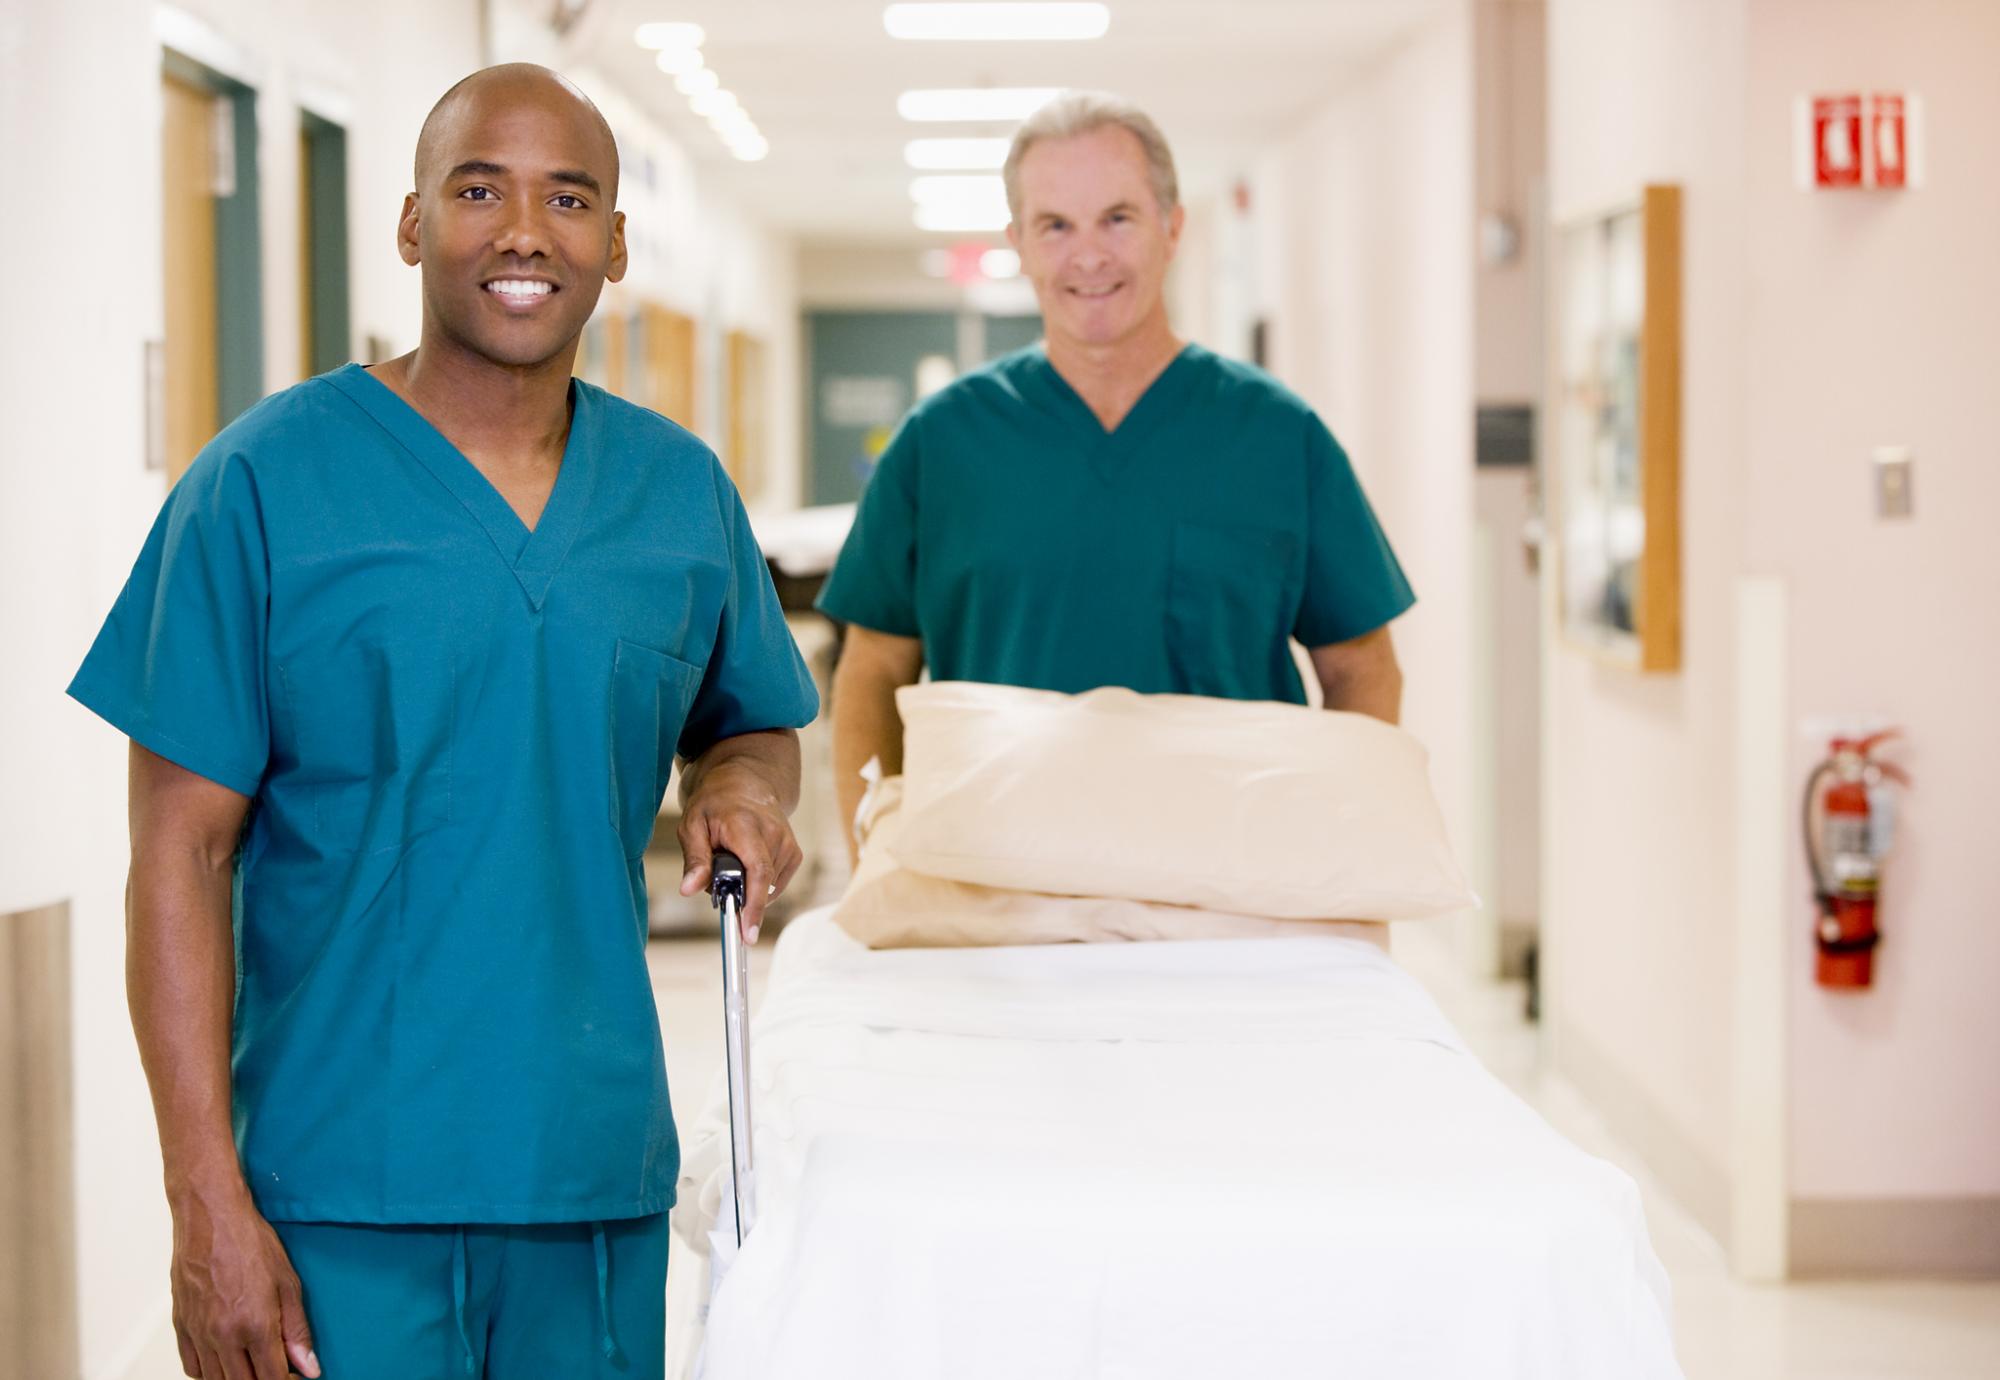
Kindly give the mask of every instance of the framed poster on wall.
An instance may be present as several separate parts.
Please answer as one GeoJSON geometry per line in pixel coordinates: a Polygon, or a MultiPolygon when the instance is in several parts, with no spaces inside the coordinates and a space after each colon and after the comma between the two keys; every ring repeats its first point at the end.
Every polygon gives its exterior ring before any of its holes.
{"type": "Polygon", "coordinates": [[[1681,656],[1680,525],[1681,210],[1678,186],[1649,184],[1636,200],[1559,221],[1552,249],[1551,464],[1548,476],[1559,630],[1565,642],[1614,665],[1642,671],[1677,671],[1681,656]]]}

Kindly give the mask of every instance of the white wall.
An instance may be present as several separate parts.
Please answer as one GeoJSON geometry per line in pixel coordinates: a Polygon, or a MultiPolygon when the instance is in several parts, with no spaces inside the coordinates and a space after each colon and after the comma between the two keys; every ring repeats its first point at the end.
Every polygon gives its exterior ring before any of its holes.
{"type": "Polygon", "coordinates": [[[162,491],[158,478],[141,471],[141,344],[159,314],[157,159],[134,161],[132,147],[157,144],[158,68],[144,4],[125,0],[96,7],[13,5],[0,12],[0,107],[7,112],[0,138],[18,187],[63,188],[62,236],[46,245],[63,258],[15,275],[0,355],[0,587],[7,590],[0,633],[0,915],[65,898],[71,900],[73,1062],[82,1360],[87,1377],[111,1375],[120,1352],[165,1315],[166,1222],[154,1136],[122,997],[123,745],[60,694],[113,596],[162,491]]]}
{"type": "Polygon", "coordinates": [[[1475,6],[1475,183],[1478,213],[1499,213],[1511,219],[1521,238],[1514,258],[1494,265],[1482,261],[1476,272],[1476,395],[1480,401],[1523,403],[1538,400],[1542,384],[1539,339],[1542,288],[1538,267],[1541,244],[1540,203],[1544,192],[1547,142],[1544,116],[1546,7],[1543,0],[1480,0],[1475,6]]]}
{"type": "MultiPolygon", "coordinates": [[[[1991,999],[2000,946],[1992,898],[1992,775],[2000,763],[2000,548],[1991,531],[2000,506],[2000,394],[1992,385],[2000,350],[2000,264],[1993,252],[2000,199],[1989,142],[2000,125],[2000,6],[1973,0],[1756,0],[1749,9],[1747,241],[1757,290],[1745,305],[1748,456],[1747,560],[1790,583],[1792,722],[1833,714],[1878,713],[1907,730],[1902,759],[1916,776],[1887,883],[1875,990],[1855,996],[1813,986],[1807,882],[1794,854],[1789,967],[1793,1194],[1803,1200],[2000,1198],[2000,1007],[1991,999]],[[1925,98],[1929,130],[1926,186],[1901,193],[1804,193],[1791,186],[1790,111],[1796,93],[1907,89],[1925,98]],[[1914,518],[1887,522],[1875,517],[1869,451],[1894,442],[1916,450],[1914,518]]],[[[1794,737],[1792,781],[1800,783],[1822,744],[1794,737]]]]}
{"type": "Polygon", "coordinates": [[[2000,276],[1989,247],[2000,203],[1982,143],[2000,119],[1989,70],[2000,45],[2000,8],[1965,0],[1886,5],[1843,0],[1550,0],[1550,184],[1556,208],[1602,202],[1651,179],[1685,186],[1683,404],[1684,670],[1641,679],[1558,649],[1548,658],[1549,721],[1562,729],[1548,754],[1549,903],[1557,936],[1549,990],[1559,1062],[1593,1089],[1701,1215],[1723,1233],[1730,1193],[1775,1191],[1792,1218],[1793,1268],[1959,1268],[1995,1254],[1972,1239],[2000,1218],[1999,1015],[1987,991],[2000,951],[1987,900],[1988,777],[2000,749],[1992,708],[2000,555],[1988,528],[2000,496],[1991,360],[2000,356],[2000,276]],[[1831,993],[1814,986],[1809,893],[1792,816],[1819,744],[1799,732],[1808,720],[1878,714],[1909,730],[1905,760],[1917,774],[1887,888],[1877,986],[1865,993],[1831,993]],[[1792,103],[1796,94],[1912,90],[1930,103],[1929,183],[1905,193],[1804,193],[1792,186],[1792,103]],[[1784,799],[1741,819],[1728,787],[1737,765],[1736,718],[1766,711],[1735,699],[1735,589],[1755,581],[1781,593],[1789,635],[1773,675],[1790,735],[1784,799]],[[1783,1069],[1785,1144],[1778,1173],[1732,1184],[1730,1079],[1769,1061],[1783,1069]],[[1869,450],[1889,442],[1917,448],[1916,517],[1887,523],[1874,516],[1869,450]],[[1737,977],[1766,984],[1740,1011],[1783,1010],[1782,1051],[1737,1044],[1730,993],[1737,977]],[[1736,925],[1783,924],[1783,971],[1735,972],[1736,925]],[[1733,880],[1779,868],[1789,882],[1781,916],[1732,905],[1733,880]],[[1738,838],[1785,853],[1736,856],[1738,838]]]}
{"type": "Polygon", "coordinates": [[[1544,680],[1547,706],[1544,899],[1550,1021],[1559,1065],[1618,1112],[1613,1118],[1644,1143],[1672,1187],[1714,1229],[1725,1216],[1730,1117],[1733,831],[1728,809],[1733,745],[1733,582],[1740,568],[1743,438],[1743,0],[1552,0],[1548,8],[1549,187],[1556,219],[1633,195],[1644,181],[1678,182],[1685,188],[1682,416],[1683,668],[1676,674],[1643,676],[1603,666],[1551,636],[1544,680]]]}
{"type": "MultiPolygon", "coordinates": [[[[118,1377],[167,1317],[168,1229],[152,1118],[123,999],[124,742],[60,694],[120,586],[164,492],[161,477],[142,468],[141,342],[160,331],[159,62],[152,6],[140,0],[110,0],[93,6],[12,5],[0,13],[0,99],[7,111],[6,149],[23,184],[70,188],[58,269],[17,274],[8,319],[34,326],[0,333],[0,582],[9,592],[0,639],[7,660],[0,681],[0,756],[9,789],[0,794],[0,912],[71,899],[81,1359],[85,1377],[118,1377]]],[[[407,164],[408,133],[387,118],[474,62],[476,29],[470,5],[398,16],[400,42],[386,53],[368,49],[377,26],[345,5],[263,7],[246,2],[200,9],[261,89],[266,363],[273,386],[297,377],[296,88],[305,82],[343,91],[369,119],[351,130],[356,208],[377,196],[392,162],[407,164]]],[[[365,252],[370,243],[388,244],[389,217],[376,238],[355,241],[357,322],[378,317],[379,279],[365,252]]]]}
{"type": "Polygon", "coordinates": [[[1486,467],[1474,473],[1475,520],[1485,537],[1483,567],[1475,571],[1475,592],[1490,642],[1483,692],[1489,696],[1489,740],[1481,745],[1492,774],[1479,808],[1491,810],[1493,860],[1489,909],[1496,920],[1525,931],[1537,925],[1541,911],[1539,879],[1541,782],[1540,705],[1541,646],[1539,577],[1528,567],[1522,535],[1532,512],[1526,469],[1486,467]]]}
{"type": "MultiPolygon", "coordinates": [[[[1481,0],[1474,8],[1475,196],[1479,217],[1504,216],[1519,236],[1513,257],[1492,262],[1481,245],[1475,267],[1475,396],[1481,404],[1537,404],[1542,386],[1542,258],[1545,234],[1545,6],[1542,0],[1481,0]]],[[[1486,541],[1474,582],[1488,649],[1481,667],[1478,760],[1487,765],[1476,807],[1486,814],[1491,857],[1482,879],[1491,920],[1511,927],[1516,943],[1536,926],[1540,913],[1540,696],[1541,656],[1539,579],[1524,559],[1523,530],[1535,506],[1529,469],[1488,469],[1475,476],[1475,515],[1486,541]]],[[[1467,956],[1483,963],[1501,957],[1496,929],[1491,945],[1467,956]]]]}
{"type": "Polygon", "coordinates": [[[1348,450],[1420,600],[1393,628],[1406,675],[1405,722],[1432,750],[1432,772],[1454,839],[1463,850],[1472,833],[1471,621],[1472,549],[1473,284],[1470,245],[1473,221],[1471,16],[1469,4],[1445,7],[1412,37],[1315,111],[1255,168],[1253,199],[1265,227],[1253,240],[1265,274],[1273,372],[1315,406],[1348,450]]]}

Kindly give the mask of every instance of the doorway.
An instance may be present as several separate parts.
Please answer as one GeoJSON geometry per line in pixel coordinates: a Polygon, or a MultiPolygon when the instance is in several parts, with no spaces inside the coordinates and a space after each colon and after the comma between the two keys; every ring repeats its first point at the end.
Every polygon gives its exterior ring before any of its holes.
{"type": "Polygon", "coordinates": [[[263,391],[261,285],[255,96],[251,89],[169,50],[162,59],[163,400],[164,462],[170,485],[218,429],[257,401],[263,391]]]}

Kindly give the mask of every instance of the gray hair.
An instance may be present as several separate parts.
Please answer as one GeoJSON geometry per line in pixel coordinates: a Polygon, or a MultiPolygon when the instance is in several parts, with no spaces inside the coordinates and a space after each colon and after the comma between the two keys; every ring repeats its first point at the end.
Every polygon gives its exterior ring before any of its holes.
{"type": "Polygon", "coordinates": [[[1152,119],[1130,102],[1105,92],[1072,91],[1063,93],[1035,111],[1016,131],[1001,171],[1010,213],[1018,218],[1020,207],[1018,180],[1020,165],[1030,146],[1042,140],[1075,137],[1108,127],[1123,128],[1138,140],[1146,157],[1152,187],[1162,215],[1178,206],[1178,182],[1168,142],[1152,119]]]}

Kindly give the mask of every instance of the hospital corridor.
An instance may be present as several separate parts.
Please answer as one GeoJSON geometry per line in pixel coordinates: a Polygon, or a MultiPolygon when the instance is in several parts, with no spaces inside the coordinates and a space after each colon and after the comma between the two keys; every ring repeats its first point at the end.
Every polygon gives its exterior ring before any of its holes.
{"type": "Polygon", "coordinates": [[[1993,1380],[2000,1365],[2000,932],[1988,886],[2000,651],[2000,258],[2000,0],[431,0],[0,0],[0,156],[15,216],[0,365],[0,1380],[1993,1380]]]}

